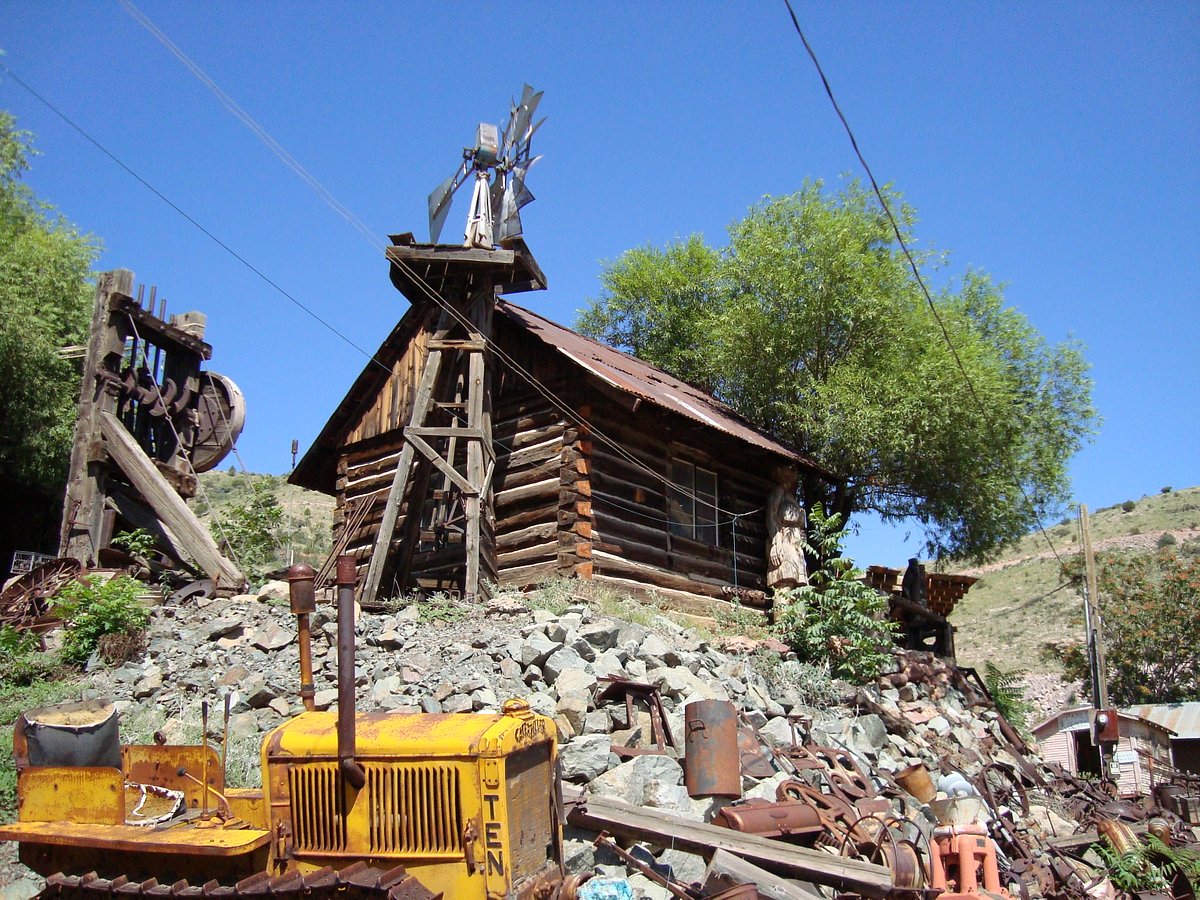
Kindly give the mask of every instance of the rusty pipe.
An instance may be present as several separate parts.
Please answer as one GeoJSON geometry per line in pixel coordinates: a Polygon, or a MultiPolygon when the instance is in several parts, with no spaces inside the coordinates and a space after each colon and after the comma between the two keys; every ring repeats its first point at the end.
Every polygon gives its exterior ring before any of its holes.
{"type": "Polygon", "coordinates": [[[311,647],[311,631],[309,614],[315,611],[314,571],[311,566],[302,563],[291,566],[285,575],[289,583],[289,595],[291,611],[297,618],[301,682],[300,687],[300,696],[307,711],[315,711],[315,688],[313,678],[311,647]]]}
{"type": "Polygon", "coordinates": [[[365,772],[355,758],[355,649],[354,594],[357,577],[355,558],[351,555],[340,555],[337,561],[337,579],[338,673],[338,723],[337,727],[339,768],[347,782],[356,789],[361,789],[365,784],[365,772]]]}

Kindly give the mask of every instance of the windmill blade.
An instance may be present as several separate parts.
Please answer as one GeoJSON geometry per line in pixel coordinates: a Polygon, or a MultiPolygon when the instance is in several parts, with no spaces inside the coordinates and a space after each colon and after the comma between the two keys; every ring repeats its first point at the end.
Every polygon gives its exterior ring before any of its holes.
{"type": "Polygon", "coordinates": [[[508,238],[519,236],[523,233],[519,210],[535,199],[525,184],[525,176],[529,168],[541,158],[537,157],[529,162],[513,169],[509,174],[500,204],[496,236],[496,241],[502,241],[508,238]]]}
{"type": "Polygon", "coordinates": [[[508,186],[508,193],[512,194],[514,206],[518,210],[522,208],[535,199],[531,192],[527,189],[525,182],[528,171],[542,158],[540,155],[528,161],[515,167],[512,172],[511,182],[508,186]]]}
{"type": "Polygon", "coordinates": [[[464,181],[468,166],[464,163],[457,168],[454,173],[436,188],[428,197],[428,208],[431,243],[437,243],[449,213],[453,196],[457,189],[464,181]]]}
{"type": "Polygon", "coordinates": [[[514,120],[514,126],[512,140],[515,145],[520,146],[527,143],[528,138],[531,134],[529,130],[530,123],[544,92],[533,93],[531,86],[525,85],[522,101],[514,120]]]}

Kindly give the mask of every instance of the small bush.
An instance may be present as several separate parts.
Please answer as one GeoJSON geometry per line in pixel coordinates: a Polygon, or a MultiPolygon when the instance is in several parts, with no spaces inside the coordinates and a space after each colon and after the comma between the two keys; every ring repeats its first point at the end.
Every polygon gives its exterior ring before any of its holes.
{"type": "Polygon", "coordinates": [[[1160,494],[1166,494],[1170,493],[1174,490],[1170,485],[1160,488],[1160,494]]]}
{"type": "Polygon", "coordinates": [[[1177,540],[1173,533],[1169,532],[1165,532],[1157,539],[1156,546],[1160,549],[1177,545],[1177,540]]]}
{"type": "Polygon", "coordinates": [[[1123,512],[1128,513],[1133,511],[1136,507],[1135,501],[1131,500],[1127,500],[1122,503],[1120,507],[1123,512]]]}
{"type": "Polygon", "coordinates": [[[148,558],[153,554],[156,546],[156,537],[144,528],[138,528],[133,531],[122,531],[112,538],[111,544],[135,557],[148,558]]]}
{"type": "Polygon", "coordinates": [[[826,515],[818,503],[812,510],[807,551],[824,562],[811,574],[809,585],[775,592],[774,599],[778,617],[777,630],[781,639],[791,647],[801,662],[818,664],[827,663],[835,676],[859,684],[874,679],[890,655],[889,650],[897,626],[886,618],[888,606],[887,598],[861,580],[864,573],[854,568],[853,560],[839,555],[846,532],[840,514],[826,515]]]}
{"type": "Polygon", "coordinates": [[[62,667],[61,659],[56,654],[41,653],[41,642],[36,634],[17,630],[11,626],[0,627],[0,685],[22,687],[56,676],[62,667]]]}
{"type": "Polygon", "coordinates": [[[1025,672],[1019,669],[1006,672],[1001,670],[989,660],[985,663],[984,682],[998,710],[1010,724],[1020,732],[1025,733],[1028,725],[1028,717],[1034,707],[1025,697],[1025,687],[1021,680],[1025,672]]]}
{"type": "Polygon", "coordinates": [[[97,648],[99,640],[106,635],[138,634],[144,629],[149,619],[149,611],[139,598],[144,586],[133,578],[122,576],[105,581],[93,576],[81,581],[74,581],[65,586],[55,600],[54,611],[64,622],[62,657],[68,663],[83,665],[97,648]]]}
{"type": "Polygon", "coordinates": [[[417,601],[417,611],[418,621],[423,624],[450,624],[460,621],[466,617],[467,613],[465,608],[445,593],[437,592],[425,599],[417,601]]]}

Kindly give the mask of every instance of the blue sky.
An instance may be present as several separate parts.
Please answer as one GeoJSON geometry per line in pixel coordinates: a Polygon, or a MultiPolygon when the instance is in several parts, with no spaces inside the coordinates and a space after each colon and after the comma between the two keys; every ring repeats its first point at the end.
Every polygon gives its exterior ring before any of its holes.
{"type": "MultiPolygon", "coordinates": [[[[524,211],[526,238],[548,276],[551,290],[519,301],[565,324],[598,290],[600,264],[628,248],[699,232],[715,244],[760,196],[794,191],[804,179],[862,174],[781,3],[373,4],[144,2],[138,7],[376,234],[426,230],[425,196],[450,173],[479,121],[499,122],[524,81],[546,91],[535,151],[546,154],[529,179],[538,200],[524,211]]],[[[1104,429],[1071,464],[1077,499],[1096,507],[1200,481],[1200,411],[1197,351],[1200,281],[1200,5],[1193,3],[796,3],[799,18],[878,178],[893,183],[917,209],[919,245],[951,250],[948,276],[981,267],[1008,285],[1007,296],[1053,342],[1074,335],[1087,345],[1104,429]]],[[[359,347],[372,352],[406,308],[375,248],[317,198],[116,2],[9,2],[0,7],[0,42],[6,64],[124,162],[359,347]]],[[[239,453],[250,471],[285,472],[292,438],[306,448],[366,361],[364,356],[263,283],[13,83],[0,77],[0,104],[36,135],[40,155],[27,179],[39,194],[105,243],[100,268],[126,267],[168,299],[170,313],[199,308],[208,315],[214,369],[235,378],[250,406],[239,453]]],[[[861,562],[904,563],[903,531],[866,526],[850,547],[861,562]]],[[[451,215],[444,240],[466,215],[461,202],[451,215]]]]}

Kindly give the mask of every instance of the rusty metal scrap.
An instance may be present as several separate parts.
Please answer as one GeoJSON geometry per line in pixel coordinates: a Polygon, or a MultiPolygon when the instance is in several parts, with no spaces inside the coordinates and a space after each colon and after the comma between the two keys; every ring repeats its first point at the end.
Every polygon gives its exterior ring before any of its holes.
{"type": "Polygon", "coordinates": [[[731,702],[720,700],[701,700],[687,704],[684,710],[685,720],[685,753],[684,766],[685,782],[689,796],[694,798],[707,797],[740,797],[742,793],[737,711],[731,702]]]}
{"type": "Polygon", "coordinates": [[[53,623],[48,618],[50,614],[51,600],[61,588],[81,574],[83,567],[79,561],[68,557],[54,559],[37,566],[16,580],[0,593],[0,625],[7,625],[20,629],[38,629],[53,623]]]}
{"type": "Polygon", "coordinates": [[[827,827],[819,811],[813,804],[800,800],[786,800],[773,802],[758,798],[753,798],[722,808],[713,817],[713,824],[744,833],[776,838],[792,842],[811,845],[827,827]]]}

